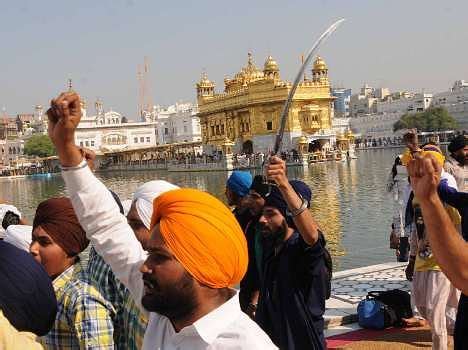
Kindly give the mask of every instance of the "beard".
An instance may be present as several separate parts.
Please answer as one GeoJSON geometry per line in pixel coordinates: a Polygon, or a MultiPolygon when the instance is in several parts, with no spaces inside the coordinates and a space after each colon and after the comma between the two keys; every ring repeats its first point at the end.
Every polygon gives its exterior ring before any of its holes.
{"type": "Polygon", "coordinates": [[[155,279],[147,275],[142,276],[144,280],[150,282],[153,286],[149,292],[145,293],[142,299],[142,304],[148,311],[158,313],[172,320],[177,320],[186,318],[192,313],[196,307],[194,285],[194,279],[186,272],[182,278],[174,284],[163,288],[163,291],[155,279]]]}
{"type": "Polygon", "coordinates": [[[287,231],[288,227],[286,220],[284,220],[280,226],[274,229],[271,228],[267,226],[266,225],[262,226],[261,230],[263,235],[269,237],[273,239],[282,239],[285,235],[287,231]]]}
{"type": "Polygon", "coordinates": [[[463,154],[454,154],[453,157],[460,165],[465,166],[463,165],[467,164],[467,159],[465,155],[463,154]]]}

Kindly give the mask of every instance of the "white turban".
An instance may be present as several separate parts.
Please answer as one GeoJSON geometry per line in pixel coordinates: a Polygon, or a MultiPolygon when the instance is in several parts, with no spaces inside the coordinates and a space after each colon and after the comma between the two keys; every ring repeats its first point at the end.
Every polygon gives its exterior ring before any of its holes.
{"type": "Polygon", "coordinates": [[[13,245],[22,250],[28,252],[32,241],[32,226],[24,225],[10,225],[6,230],[4,241],[13,245]]]}
{"type": "Polygon", "coordinates": [[[172,190],[179,189],[179,187],[170,183],[166,181],[160,180],[156,180],[154,181],[150,181],[137,188],[134,194],[134,201],[136,201],[136,208],[139,216],[142,222],[149,231],[150,228],[151,219],[153,211],[153,203],[154,199],[163,193],[172,190]]]}
{"type": "Polygon", "coordinates": [[[10,211],[17,215],[21,218],[21,214],[17,208],[15,206],[7,204],[0,204],[0,238],[4,237],[5,233],[5,231],[3,228],[1,224],[2,224],[5,214],[9,211],[10,211]]]}
{"type": "Polygon", "coordinates": [[[124,199],[121,203],[123,208],[124,214],[124,216],[127,216],[128,212],[129,212],[133,201],[129,199],[125,200],[124,199]]]}

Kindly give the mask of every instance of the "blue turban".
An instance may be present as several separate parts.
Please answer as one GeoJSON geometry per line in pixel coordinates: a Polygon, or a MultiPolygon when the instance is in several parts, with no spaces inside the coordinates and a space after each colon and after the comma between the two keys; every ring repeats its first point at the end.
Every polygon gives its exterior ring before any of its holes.
{"type": "Polygon", "coordinates": [[[48,333],[52,327],[56,317],[57,303],[55,294],[50,278],[42,266],[28,253],[19,249],[8,243],[0,241],[0,309],[11,324],[19,331],[24,331],[31,332],[39,336],[42,336],[48,333]]]}
{"type": "Polygon", "coordinates": [[[228,179],[226,186],[233,192],[242,197],[246,196],[249,192],[252,182],[252,176],[250,172],[244,171],[234,171],[228,179]]]}
{"type": "MultiPolygon", "coordinates": [[[[286,202],[277,186],[271,186],[271,189],[269,195],[265,197],[265,206],[272,207],[278,209],[281,213],[286,219],[289,226],[295,228],[292,218],[286,215],[286,212],[288,208],[286,202]]],[[[301,181],[297,180],[291,180],[290,184],[293,188],[297,194],[307,201],[307,207],[310,207],[310,202],[312,198],[312,193],[308,185],[301,181]]]]}

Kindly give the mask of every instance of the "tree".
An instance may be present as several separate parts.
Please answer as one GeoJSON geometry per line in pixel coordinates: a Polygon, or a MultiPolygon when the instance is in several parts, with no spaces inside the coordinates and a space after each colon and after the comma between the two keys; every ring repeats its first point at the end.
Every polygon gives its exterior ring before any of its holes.
{"type": "Polygon", "coordinates": [[[417,129],[418,131],[429,132],[449,130],[453,130],[458,128],[458,123],[448,112],[444,107],[432,107],[421,112],[404,114],[394,125],[393,129],[395,131],[403,129],[417,129]]]}
{"type": "Polygon", "coordinates": [[[52,142],[48,136],[43,134],[39,135],[36,134],[29,138],[25,144],[24,148],[24,152],[26,155],[42,157],[48,157],[56,154],[55,148],[52,142]]]}

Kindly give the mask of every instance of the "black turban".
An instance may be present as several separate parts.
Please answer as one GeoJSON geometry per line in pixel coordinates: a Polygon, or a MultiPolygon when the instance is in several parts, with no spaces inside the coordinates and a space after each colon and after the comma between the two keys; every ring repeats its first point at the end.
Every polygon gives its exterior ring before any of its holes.
{"type": "Polygon", "coordinates": [[[33,230],[39,226],[52,238],[54,242],[60,246],[69,256],[74,256],[82,252],[88,246],[89,242],[86,237],[85,232],[79,223],[69,198],[62,197],[58,198],[51,198],[45,201],[41,202],[37,208],[33,224],[33,230]]]}
{"type": "Polygon", "coordinates": [[[0,309],[11,324],[19,331],[25,331],[34,333],[39,336],[47,334],[52,327],[56,317],[57,303],[54,290],[50,278],[42,266],[34,260],[32,256],[26,252],[19,249],[8,243],[0,241],[0,309]]]}
{"type": "Polygon", "coordinates": [[[448,149],[450,153],[454,153],[460,149],[464,148],[467,144],[467,143],[466,139],[464,135],[460,135],[451,140],[451,141],[448,146],[448,149]]]}
{"type": "Polygon", "coordinates": [[[266,194],[268,194],[269,189],[269,185],[264,182],[264,177],[261,175],[257,175],[255,176],[254,176],[250,189],[251,190],[253,190],[265,198],[266,194]]]}

